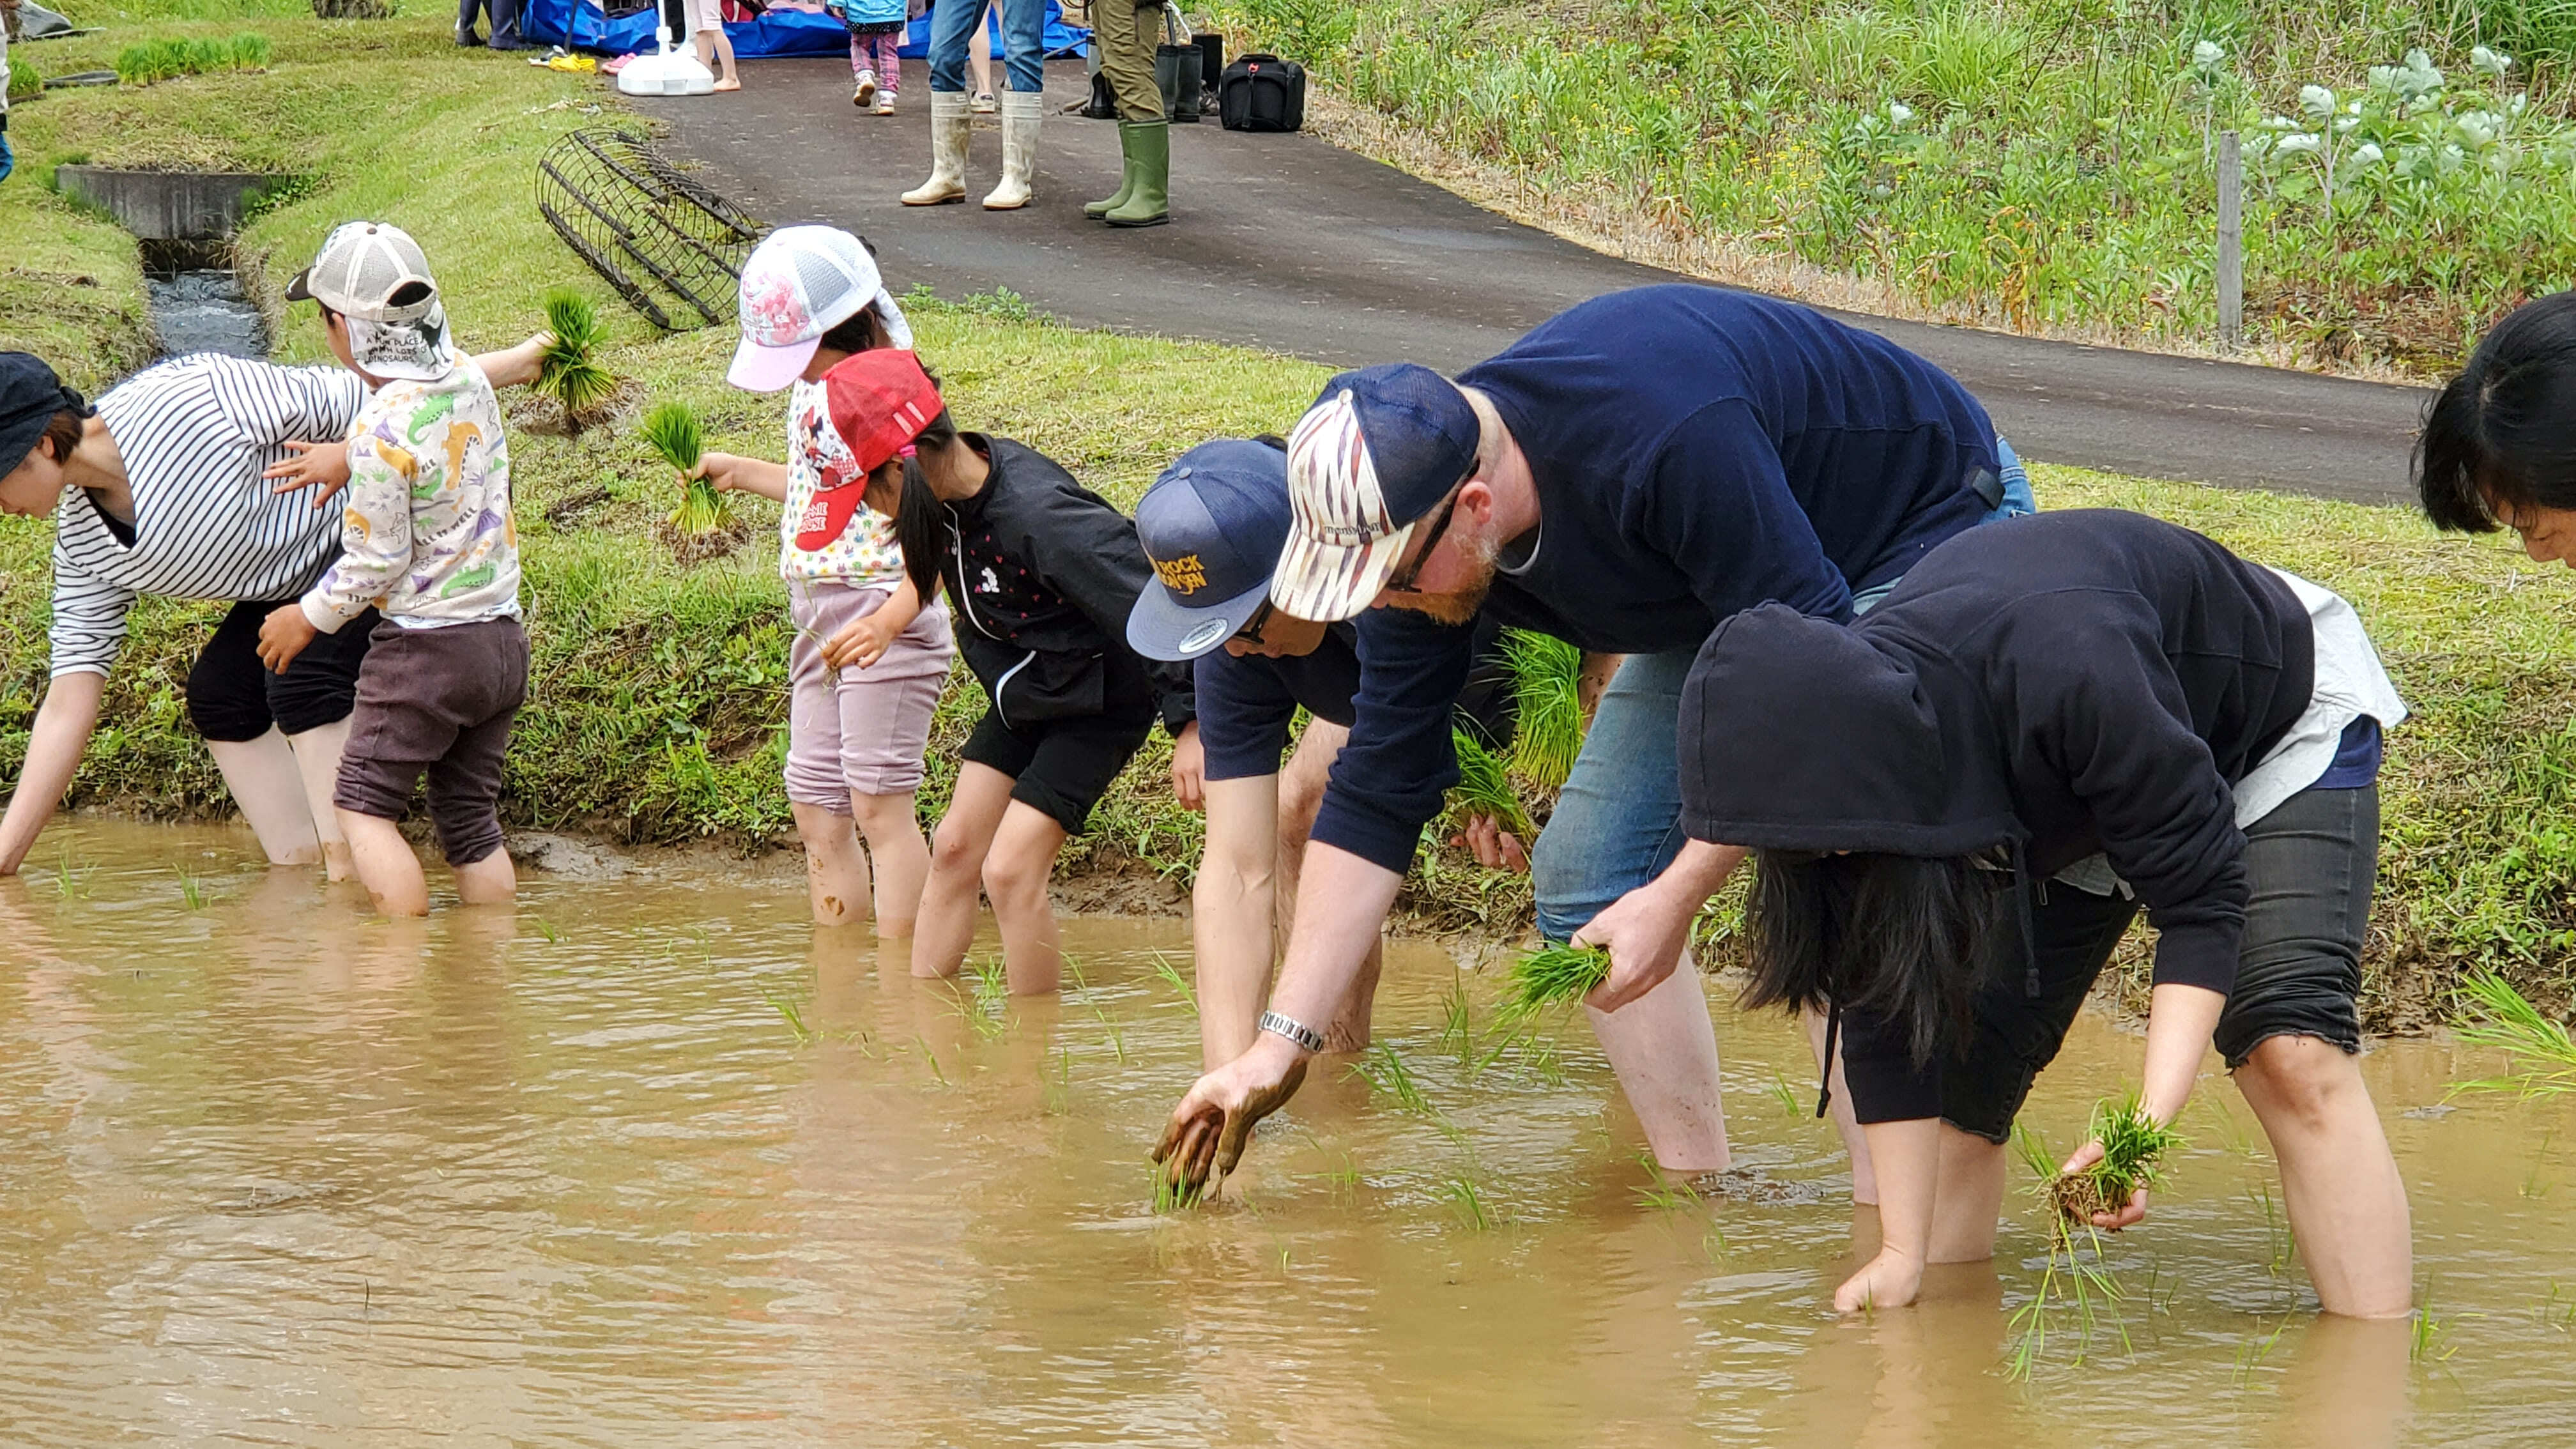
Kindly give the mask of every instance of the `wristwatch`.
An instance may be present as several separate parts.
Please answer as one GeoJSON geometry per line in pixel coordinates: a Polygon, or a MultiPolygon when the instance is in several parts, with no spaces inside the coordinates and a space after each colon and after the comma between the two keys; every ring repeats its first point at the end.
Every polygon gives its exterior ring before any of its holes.
{"type": "Polygon", "coordinates": [[[1326,1041],[1322,1033],[1279,1012],[1265,1010],[1257,1020],[1257,1030],[1283,1037],[1309,1053],[1320,1053],[1325,1049],[1326,1041]]]}

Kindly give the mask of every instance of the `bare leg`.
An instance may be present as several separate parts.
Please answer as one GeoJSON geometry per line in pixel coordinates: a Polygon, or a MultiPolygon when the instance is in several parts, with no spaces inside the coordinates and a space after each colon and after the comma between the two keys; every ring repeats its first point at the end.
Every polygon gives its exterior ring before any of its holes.
{"type": "Polygon", "coordinates": [[[824,806],[791,801],[791,811],[805,850],[810,902],[814,921],[818,926],[856,925],[871,889],[870,862],[861,850],[851,817],[837,814],[824,806]]]}
{"type": "Polygon", "coordinates": [[[1851,1163],[1854,1203],[1870,1207],[1878,1201],[1877,1187],[1867,1148],[1866,1139],[1854,1115],[1839,1048],[1830,1064],[1824,1058],[1828,1021],[1823,1014],[1809,1009],[1801,1014],[1820,1073],[1826,1076],[1829,1094],[1828,1114],[1845,1144],[1851,1163]]]}
{"type": "Polygon", "coordinates": [[[333,882],[348,878],[353,868],[347,843],[341,832],[333,799],[341,759],[350,731],[347,718],[286,737],[300,773],[311,819],[318,835],[327,878],[333,882]]]}
{"type": "Polygon", "coordinates": [[[2283,1174],[2284,1198],[2298,1248],[2325,1312],[2358,1318],[2402,1317],[2411,1310],[2410,1216],[2403,1183],[2354,1057],[2333,1045],[2311,1037],[2279,1035],[2259,1043],[2234,1078],[2266,1131],[2283,1174]]]}
{"type": "Polygon", "coordinates": [[[1943,1124],[1940,1132],[1939,1183],[1928,1263],[1937,1264],[1980,1262],[1992,1258],[2010,1158],[2004,1146],[1943,1124]]]}
{"type": "Polygon", "coordinates": [[[853,794],[851,798],[858,832],[865,840],[875,875],[874,910],[877,936],[882,940],[912,936],[930,868],[930,849],[918,823],[914,792],[880,795],[853,794]]]}
{"type": "Polygon", "coordinates": [[[715,30],[697,32],[691,39],[700,61],[719,74],[713,89],[719,91],[740,90],[735,54],[729,37],[719,25],[715,30]]]}
{"type": "Polygon", "coordinates": [[[982,876],[985,893],[992,905],[1003,944],[1009,989],[1014,995],[1051,995],[1059,989],[1062,963],[1059,937],[1049,891],[1051,872],[1067,833],[1055,819],[1028,805],[1014,801],[1008,806],[983,861],[982,876]]]}
{"type": "Polygon", "coordinates": [[[468,905],[503,904],[515,899],[516,885],[514,862],[505,846],[478,861],[452,868],[461,904],[468,905]]]}
{"type": "Polygon", "coordinates": [[[342,830],[351,848],[355,870],[380,912],[388,916],[426,916],[428,909],[426,880],[420,861],[393,821],[342,809],[339,813],[342,830]]]}
{"type": "Polygon", "coordinates": [[[209,749],[231,795],[273,865],[308,865],[322,861],[322,850],[296,758],[285,736],[274,728],[252,741],[209,741],[209,749]]]}
{"type": "MultiPolygon", "coordinates": [[[[1279,787],[1278,846],[1274,908],[1277,938],[1287,940],[1294,917],[1297,887],[1306,845],[1324,795],[1330,767],[1349,735],[1349,728],[1318,719],[1309,722],[1281,775],[1279,787]]],[[[1383,970],[1383,939],[1372,944],[1349,994],[1325,1030],[1328,1052],[1357,1053],[1369,1046],[1374,992],[1383,970]]]]}
{"type": "Polygon", "coordinates": [[[1637,1114],[1658,1164],[1667,1171],[1694,1174],[1726,1170],[1731,1161],[1719,1091],[1719,1053],[1702,981],[1687,951],[1678,969],[1663,983],[1614,1014],[1584,1008],[1626,1096],[1637,1114]]]}
{"type": "Polygon", "coordinates": [[[977,17],[973,27],[969,59],[973,79],[972,88],[975,95],[981,96],[993,94],[991,39],[985,8],[979,5],[977,17]]]}
{"type": "Polygon", "coordinates": [[[2290,1449],[2398,1449],[2410,1410],[2410,1325],[2396,1320],[2365,1320],[2327,1315],[2312,1323],[2279,1389],[2280,1409],[2263,1441],[2290,1449]]]}
{"type": "Polygon", "coordinates": [[[911,973],[918,977],[953,977],[960,969],[973,940],[985,858],[1009,804],[1013,779],[985,765],[969,761],[962,766],[949,808],[930,840],[930,865],[921,900],[911,954],[911,973]]]}

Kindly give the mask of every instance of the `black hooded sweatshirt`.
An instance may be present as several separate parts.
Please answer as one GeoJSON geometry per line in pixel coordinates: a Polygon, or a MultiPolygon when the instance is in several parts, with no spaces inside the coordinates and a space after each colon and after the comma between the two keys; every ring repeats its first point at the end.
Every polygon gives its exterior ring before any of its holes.
{"type": "Polygon", "coordinates": [[[2040,514],[1972,529],[1937,546],[1874,611],[1844,627],[1768,604],[1722,623],[1702,650],[1683,693],[1680,722],[1683,825],[1695,839],[1755,848],[1956,856],[2006,846],[2030,881],[2101,851],[2134,891],[2160,933],[2153,979],[2228,992],[2235,981],[2248,889],[2232,791],[2308,708],[2313,686],[2313,634],[2306,610],[2284,581],[2194,532],[2134,513],[2084,510],[2040,514]]]}
{"type": "Polygon", "coordinates": [[[957,631],[961,653],[986,690],[1002,723],[1018,730],[1059,719],[1135,713],[1157,715],[1175,737],[1195,716],[1190,665],[1141,660],[1126,643],[1126,621],[1144,587],[1157,586],[1132,521],[1045,456],[1013,440],[964,433],[991,465],[986,484],[975,496],[944,505],[950,553],[943,577],[962,626],[957,631]],[[1152,698],[1119,698],[1141,673],[1152,698]]]}

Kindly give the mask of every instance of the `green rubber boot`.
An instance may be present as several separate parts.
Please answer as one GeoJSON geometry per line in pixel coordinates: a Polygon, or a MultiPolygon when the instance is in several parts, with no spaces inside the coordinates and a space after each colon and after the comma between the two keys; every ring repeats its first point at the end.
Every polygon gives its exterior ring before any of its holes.
{"type": "Polygon", "coordinates": [[[1136,187],[1137,170],[1130,124],[1122,120],[1118,124],[1122,161],[1122,182],[1116,193],[1107,199],[1085,203],[1082,209],[1086,216],[1093,219],[1101,219],[1108,213],[1127,204],[1136,187]]]}
{"type": "Polygon", "coordinates": [[[1105,213],[1103,218],[1113,227],[1139,227],[1163,224],[1169,220],[1168,195],[1170,160],[1168,120],[1137,123],[1129,128],[1129,151],[1135,186],[1125,203],[1105,213]]]}

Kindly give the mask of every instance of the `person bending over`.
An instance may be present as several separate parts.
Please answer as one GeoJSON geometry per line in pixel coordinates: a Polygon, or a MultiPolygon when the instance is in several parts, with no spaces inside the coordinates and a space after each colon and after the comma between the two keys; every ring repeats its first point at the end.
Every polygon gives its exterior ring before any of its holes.
{"type": "Polygon", "coordinates": [[[973,938],[979,886],[994,908],[1011,992],[1051,994],[1059,985],[1061,957],[1049,893],[1052,866],[1065,839],[1086,829],[1089,814],[1160,718],[1178,743],[1195,735],[1188,671],[1142,660],[1123,643],[1126,620],[1152,576],[1130,521],[1049,459],[1016,441],[957,431],[934,384],[909,351],[879,350],[854,355],[826,375],[833,421],[867,481],[866,506],[893,519],[910,582],[925,599],[946,584],[963,654],[987,694],[989,708],[961,749],[962,764],[948,810],[936,828],[911,957],[914,976],[947,977],[959,971],[973,938]]]}
{"type": "MultiPolygon", "coordinates": [[[[1692,652],[1721,618],[1769,599],[1826,620],[1849,619],[1945,537],[2030,505],[2017,467],[1974,397],[1923,358],[1801,306],[1708,286],[1668,285],[1611,294],[1567,310],[1453,383],[1415,365],[1375,367],[1334,377],[1292,436],[1289,466],[1295,524],[1269,593],[1276,607],[1301,619],[1355,619],[1362,667],[1350,740],[1336,761],[1306,854],[1298,912],[1271,1006],[1311,1030],[1344,1002],[1429,821],[1456,777],[1449,715],[1472,662],[1478,612],[1603,654],[1625,654],[1531,861],[1543,935],[1599,939],[1604,908],[1658,873],[1677,847],[1673,711],[1692,652]]],[[[1684,977],[1590,1018],[1659,1163],[1669,1171],[1710,1172],[1728,1165],[1714,1032],[1699,982],[1684,977]]],[[[1299,1037],[1273,1033],[1192,1087],[1168,1123],[1161,1156],[1187,1180],[1231,1168],[1253,1123],[1293,1093],[1307,1053],[1299,1037]]]]}
{"type": "Polygon", "coordinates": [[[2506,316],[2482,340],[2465,367],[2443,387],[2429,411],[2414,454],[2414,473],[2423,508],[2439,529],[2477,533],[2514,528],[2532,560],[2576,563],[2576,292],[2561,292],[2530,301],[2506,316]]]}
{"type": "MultiPolygon", "coordinates": [[[[1175,756],[1175,790],[1184,805],[1205,810],[1208,840],[1193,891],[1193,932],[1204,1065],[1213,1070],[1251,1047],[1269,990],[1275,946],[1293,915],[1298,865],[1332,761],[1347,737],[1360,670],[1351,624],[1318,624],[1279,612],[1267,599],[1271,570],[1291,526],[1283,442],[1266,438],[1215,440],[1189,450],[1149,489],[1137,508],[1137,531],[1157,581],[1140,595],[1126,627],[1129,645],[1149,660],[1192,661],[1198,732],[1175,756]],[[1311,715],[1283,769],[1281,761],[1300,707],[1311,715]]],[[[1496,751],[1507,746],[1516,722],[1498,625],[1479,622],[1478,666],[1459,702],[1456,724],[1496,751]]],[[[1381,950],[1373,945],[1348,998],[1323,1031],[1327,1051],[1352,1052],[1366,1047],[1381,950]]],[[[1491,839],[1497,855],[1520,856],[1518,840],[1487,819],[1470,826],[1470,834],[1491,839]]]]}
{"type": "MultiPolygon", "coordinates": [[[[2143,1073],[2142,1108],[2160,1124],[2180,1113],[2212,1039],[2272,1142],[2300,1255],[2327,1313],[2401,1316],[2411,1300],[2408,1210],[2402,1182],[2358,1067],[2360,956],[2375,875],[2381,733],[2406,715],[2356,614],[2341,598],[2300,578],[2245,562],[2199,534],[2133,513],[2075,510],[1964,533],[1931,553],[1874,612],[1845,629],[1767,605],[1720,625],[1694,663],[1681,703],[1683,824],[1693,842],[1646,898],[1669,923],[1687,922],[1718,840],[1755,849],[1750,1004],[1824,1008],[1840,1030],[1848,1085],[1877,1175],[1882,1248],[1835,1296],[1841,1310],[1911,1303],[1925,1265],[1991,1256],[2014,1118],[2140,905],[2158,932],[2143,1073]]],[[[2124,1229],[2146,1216],[2144,1190],[2093,1224],[2124,1229]]],[[[1647,978],[1675,969],[1667,953],[1631,964],[1647,978]]],[[[2091,1142],[2065,1164],[2074,1171],[2100,1159],[2091,1142]]]]}
{"type": "Polygon", "coordinates": [[[381,611],[357,679],[357,696],[333,798],[361,881],[385,915],[425,915],[429,904],[423,868],[397,826],[425,771],[432,821],[464,904],[496,903],[516,894],[498,813],[507,744],[527,683],[529,652],[518,600],[520,577],[507,446],[499,404],[483,371],[450,345],[442,303],[420,247],[391,225],[352,221],[333,230],[313,265],[289,284],[287,299],[319,303],[333,352],[374,390],[352,427],[341,556],[301,600],[277,607],[260,626],[259,657],[282,676],[318,637],[333,636],[381,611]]]}

